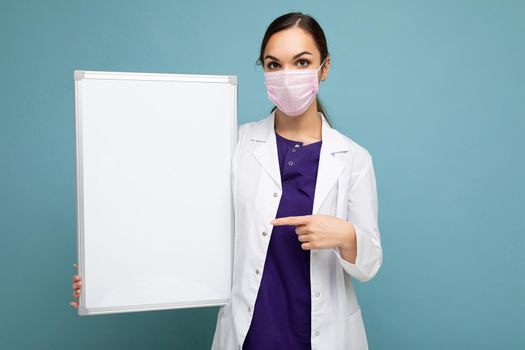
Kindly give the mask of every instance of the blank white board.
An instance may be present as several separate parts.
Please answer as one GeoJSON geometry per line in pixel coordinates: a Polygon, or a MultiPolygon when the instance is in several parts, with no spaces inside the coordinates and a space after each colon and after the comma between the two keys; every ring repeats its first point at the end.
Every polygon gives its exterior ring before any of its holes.
{"type": "Polygon", "coordinates": [[[74,70],[75,98],[77,198],[77,254],[82,285],[78,314],[85,315],[224,305],[230,297],[233,262],[233,202],[231,194],[231,160],[237,137],[237,80],[235,76],[88,71],[74,70]]]}

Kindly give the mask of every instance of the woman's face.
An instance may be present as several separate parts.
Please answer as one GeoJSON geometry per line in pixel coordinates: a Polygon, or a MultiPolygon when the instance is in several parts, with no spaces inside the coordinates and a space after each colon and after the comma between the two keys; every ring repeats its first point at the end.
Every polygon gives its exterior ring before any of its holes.
{"type": "MultiPolygon", "coordinates": [[[[302,29],[297,27],[293,27],[273,34],[269,40],[265,48],[263,57],[264,59],[263,63],[264,71],[270,72],[285,69],[314,69],[319,68],[322,62],[320,53],[311,35],[302,29]]],[[[330,59],[328,55],[321,71],[321,80],[325,79],[329,69],[330,59]]]]}

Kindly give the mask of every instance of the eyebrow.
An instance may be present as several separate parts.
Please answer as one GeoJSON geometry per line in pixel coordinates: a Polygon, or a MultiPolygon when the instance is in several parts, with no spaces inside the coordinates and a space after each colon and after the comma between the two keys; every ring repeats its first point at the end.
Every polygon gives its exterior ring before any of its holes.
{"type": "MultiPolygon", "coordinates": [[[[295,59],[303,55],[304,54],[308,54],[312,55],[313,54],[307,51],[304,51],[300,53],[294,56],[293,55],[293,59],[295,59]]],[[[265,59],[265,60],[269,58],[274,60],[279,61],[279,59],[275,57],[270,55],[266,55],[264,59],[265,59]]]]}

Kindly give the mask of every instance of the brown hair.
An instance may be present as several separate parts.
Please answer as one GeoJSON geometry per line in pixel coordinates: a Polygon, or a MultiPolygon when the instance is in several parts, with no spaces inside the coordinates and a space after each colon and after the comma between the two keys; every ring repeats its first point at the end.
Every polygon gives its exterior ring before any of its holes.
{"type": "MultiPolygon", "coordinates": [[[[321,55],[321,63],[329,55],[326,38],[322,29],[318,22],[311,16],[298,12],[291,12],[280,16],[272,21],[265,32],[261,45],[259,57],[256,62],[257,65],[263,65],[264,58],[263,57],[264,51],[267,44],[272,35],[280,31],[293,27],[298,27],[306,31],[312,36],[321,55]]],[[[329,120],[325,109],[318,96],[316,96],[317,106],[317,110],[324,115],[329,125],[332,126],[329,120]]],[[[278,107],[274,106],[271,110],[271,113],[278,107]]]]}

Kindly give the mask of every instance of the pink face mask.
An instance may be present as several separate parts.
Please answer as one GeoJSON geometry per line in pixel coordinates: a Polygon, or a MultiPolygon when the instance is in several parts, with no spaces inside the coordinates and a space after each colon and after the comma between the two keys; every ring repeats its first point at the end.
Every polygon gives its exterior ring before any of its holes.
{"type": "Polygon", "coordinates": [[[287,115],[296,116],[307,110],[315,97],[319,88],[318,83],[318,72],[324,64],[324,61],[318,69],[287,69],[271,72],[264,72],[268,98],[282,111],[287,115]]]}

